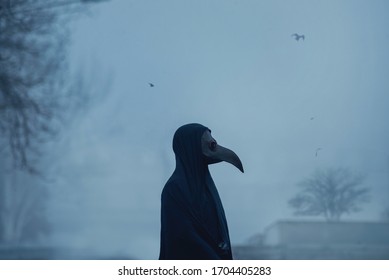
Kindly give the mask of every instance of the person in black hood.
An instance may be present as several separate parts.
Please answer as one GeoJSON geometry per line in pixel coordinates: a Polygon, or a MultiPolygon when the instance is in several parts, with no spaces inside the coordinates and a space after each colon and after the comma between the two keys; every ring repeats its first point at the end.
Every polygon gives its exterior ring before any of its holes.
{"type": "Polygon", "coordinates": [[[164,187],[161,196],[161,234],[159,259],[183,260],[218,259],[232,259],[231,247],[227,223],[223,207],[217,190],[208,169],[208,165],[224,161],[231,163],[244,173],[243,166],[238,156],[232,151],[219,145],[211,134],[211,130],[200,124],[193,123],[182,126],[175,132],[173,140],[173,148],[176,159],[176,168],[164,187]]]}

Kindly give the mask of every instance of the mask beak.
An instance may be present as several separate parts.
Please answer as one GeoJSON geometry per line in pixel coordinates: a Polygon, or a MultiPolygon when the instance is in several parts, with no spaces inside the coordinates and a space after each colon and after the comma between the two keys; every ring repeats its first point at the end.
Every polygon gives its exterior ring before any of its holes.
{"type": "Polygon", "coordinates": [[[212,153],[211,155],[207,156],[208,163],[210,164],[217,163],[223,161],[227,162],[233,165],[237,168],[243,173],[244,173],[243,165],[242,165],[241,161],[237,155],[231,150],[222,146],[218,145],[217,145],[215,149],[212,153]]]}

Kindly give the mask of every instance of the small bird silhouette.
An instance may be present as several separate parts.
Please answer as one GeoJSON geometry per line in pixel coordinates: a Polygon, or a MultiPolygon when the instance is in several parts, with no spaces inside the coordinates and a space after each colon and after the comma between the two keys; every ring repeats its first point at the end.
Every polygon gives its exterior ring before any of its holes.
{"type": "Polygon", "coordinates": [[[316,151],[315,155],[317,158],[318,154],[318,151],[322,150],[322,148],[317,148],[316,151]]]}
{"type": "Polygon", "coordinates": [[[149,83],[150,88],[151,87],[154,87],[154,84],[153,83],[149,83]]]}
{"type": "Polygon", "coordinates": [[[292,34],[291,36],[297,41],[301,40],[299,39],[305,40],[305,35],[300,35],[296,33],[292,34]]]}
{"type": "Polygon", "coordinates": [[[314,120],[315,117],[310,117],[310,120],[314,120]]]}

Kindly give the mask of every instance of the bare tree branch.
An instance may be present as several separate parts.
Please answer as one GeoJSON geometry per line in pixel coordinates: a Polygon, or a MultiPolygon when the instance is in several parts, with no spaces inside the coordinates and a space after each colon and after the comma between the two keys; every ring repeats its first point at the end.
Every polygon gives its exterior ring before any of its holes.
{"type": "Polygon", "coordinates": [[[9,140],[1,144],[9,143],[0,151],[11,155],[15,166],[36,174],[37,170],[33,163],[39,155],[40,145],[55,135],[57,128],[52,124],[62,113],[61,95],[68,89],[56,86],[61,80],[60,75],[66,67],[66,51],[64,47],[67,39],[67,28],[60,22],[68,11],[64,6],[67,2],[56,0],[51,1],[35,0],[0,0],[0,57],[4,58],[0,62],[0,137],[9,140]],[[47,8],[51,5],[63,6],[61,10],[47,8]]]}
{"type": "Polygon", "coordinates": [[[14,244],[32,238],[49,230],[48,222],[45,218],[44,211],[46,203],[47,187],[36,174],[43,175],[38,167],[44,144],[56,136],[64,120],[68,118],[75,106],[81,105],[79,100],[86,100],[83,92],[88,90],[81,87],[83,82],[80,77],[73,82],[69,81],[70,77],[65,74],[67,69],[66,50],[68,31],[63,21],[77,9],[76,3],[81,5],[79,0],[68,1],[62,0],[0,0],[0,243],[14,244]],[[72,8],[67,7],[71,1],[72,8]]]}
{"type": "Polygon", "coordinates": [[[328,220],[335,221],[339,220],[342,215],[360,211],[362,204],[369,201],[369,188],[360,187],[364,180],[364,176],[351,174],[349,170],[342,168],[337,169],[332,169],[316,171],[311,177],[304,180],[298,186],[302,189],[296,196],[289,200],[289,206],[294,209],[294,214],[299,215],[318,216],[322,215],[328,220]]]}

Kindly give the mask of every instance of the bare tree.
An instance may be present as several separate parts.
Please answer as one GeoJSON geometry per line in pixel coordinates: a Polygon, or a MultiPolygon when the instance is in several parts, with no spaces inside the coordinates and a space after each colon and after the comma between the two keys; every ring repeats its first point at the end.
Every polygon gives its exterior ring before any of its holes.
{"type": "Polygon", "coordinates": [[[68,116],[71,109],[80,104],[80,100],[86,99],[81,87],[82,82],[80,77],[73,82],[67,74],[66,47],[69,32],[66,23],[71,17],[84,9],[83,2],[99,2],[74,0],[70,1],[56,0],[0,0],[0,243],[18,243],[35,235],[43,233],[48,229],[44,211],[47,192],[44,182],[34,175],[43,173],[38,166],[45,144],[55,136],[62,125],[62,120],[68,116]]]}
{"type": "Polygon", "coordinates": [[[55,135],[59,127],[58,123],[69,102],[67,98],[77,96],[72,93],[71,83],[65,73],[67,69],[66,48],[69,31],[66,23],[72,15],[85,10],[83,3],[101,2],[99,1],[86,1],[74,0],[70,1],[56,0],[0,0],[0,145],[0,154],[8,153],[11,157],[14,166],[28,171],[32,173],[37,172],[35,164],[38,157],[41,144],[50,139],[55,135]]]}
{"type": "Polygon", "coordinates": [[[289,201],[289,206],[293,208],[296,215],[315,216],[324,216],[327,221],[338,221],[342,215],[360,211],[362,204],[369,201],[369,188],[360,187],[364,180],[364,176],[352,174],[349,170],[342,168],[334,169],[318,170],[310,177],[304,180],[299,184],[301,191],[289,201]]]}
{"type": "Polygon", "coordinates": [[[54,133],[54,128],[51,124],[54,117],[55,108],[59,105],[57,101],[60,93],[55,91],[58,74],[62,69],[64,65],[65,50],[63,44],[66,38],[60,30],[56,30],[57,22],[56,12],[49,9],[33,9],[42,4],[42,1],[18,1],[0,0],[1,11],[0,26],[0,53],[2,57],[0,71],[0,130],[3,141],[3,153],[9,153],[12,157],[15,166],[26,169],[31,172],[35,171],[32,155],[36,155],[39,149],[39,145],[54,133]]]}

